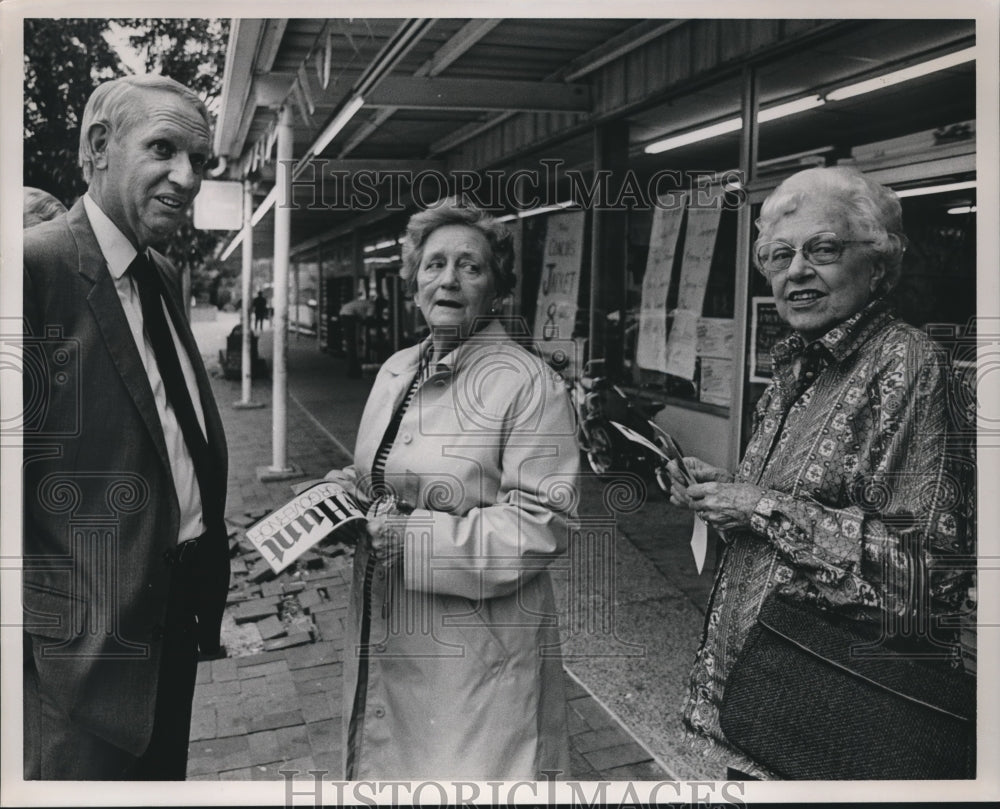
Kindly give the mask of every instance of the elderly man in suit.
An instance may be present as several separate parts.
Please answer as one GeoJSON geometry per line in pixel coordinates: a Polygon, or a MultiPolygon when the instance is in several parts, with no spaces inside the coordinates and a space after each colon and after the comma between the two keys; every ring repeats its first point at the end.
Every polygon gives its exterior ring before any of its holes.
{"type": "Polygon", "coordinates": [[[24,657],[25,778],[163,780],[184,778],[198,653],[216,653],[230,574],[224,516],[227,464],[225,438],[208,379],[182,308],[179,277],[165,257],[150,248],[174,234],[199,190],[210,149],[210,120],[204,105],[193,91],[164,76],[131,76],[101,84],[89,99],[82,121],[80,157],[89,191],[69,212],[24,232],[25,363],[43,371],[25,375],[24,546],[23,601],[25,610],[24,657]]]}

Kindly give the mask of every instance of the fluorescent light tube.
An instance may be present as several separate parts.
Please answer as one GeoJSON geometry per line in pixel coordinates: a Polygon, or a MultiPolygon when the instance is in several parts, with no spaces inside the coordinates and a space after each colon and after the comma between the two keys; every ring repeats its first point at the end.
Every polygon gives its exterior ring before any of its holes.
{"type": "Polygon", "coordinates": [[[363,98],[359,95],[354,95],[340,111],[316,140],[311,150],[312,154],[319,155],[329,144],[364,104],[363,98]]]}
{"type": "Polygon", "coordinates": [[[774,120],[821,106],[825,103],[824,99],[819,95],[815,94],[769,108],[760,110],[758,116],[758,122],[762,123],[774,120]]]}
{"type": "MultiPolygon", "coordinates": [[[[736,117],[685,133],[648,144],[644,151],[648,154],[655,154],[721,135],[737,131],[742,127],[742,118],[736,117]]],[[[758,122],[764,123],[818,107],[826,103],[818,93],[758,111],[758,122]]]]}
{"type": "Polygon", "coordinates": [[[874,91],[915,78],[952,67],[976,59],[976,47],[971,47],[950,54],[867,80],[836,89],[827,93],[826,98],[831,101],[838,101],[874,91]]]}
{"type": "Polygon", "coordinates": [[[743,121],[739,118],[731,118],[712,125],[667,138],[647,145],[644,150],[646,154],[656,154],[686,145],[740,130],[743,121]]]}
{"type": "Polygon", "coordinates": [[[518,218],[524,218],[536,215],[560,210],[576,206],[577,203],[573,200],[567,200],[552,205],[544,206],[539,208],[520,211],[516,214],[518,218]]]}
{"type": "Polygon", "coordinates": [[[897,197],[902,198],[927,195],[967,189],[975,188],[977,184],[975,180],[961,182],[905,189],[896,191],[897,197]]]}

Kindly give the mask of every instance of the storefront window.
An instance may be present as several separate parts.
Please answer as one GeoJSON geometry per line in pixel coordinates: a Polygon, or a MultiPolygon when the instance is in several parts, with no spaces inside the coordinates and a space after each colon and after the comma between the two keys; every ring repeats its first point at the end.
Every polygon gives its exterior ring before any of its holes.
{"type": "Polygon", "coordinates": [[[932,323],[942,323],[965,326],[976,311],[976,236],[975,189],[956,192],[916,196],[903,199],[903,220],[909,243],[904,259],[902,276],[896,295],[897,309],[901,317],[920,328],[932,323]]]}
{"type": "Polygon", "coordinates": [[[371,364],[381,363],[398,349],[414,341],[416,325],[412,316],[405,318],[406,304],[403,288],[400,279],[402,234],[394,228],[379,232],[366,238],[362,247],[364,270],[368,299],[371,306],[371,317],[367,319],[362,342],[363,362],[371,364]]]}
{"type": "Polygon", "coordinates": [[[634,215],[630,231],[628,306],[625,325],[624,366],[631,381],[669,399],[670,404],[693,407],[722,415],[728,411],[732,388],[738,198],[733,194],[712,197],[713,203],[700,202],[697,189],[682,208],[634,215]],[[661,306],[662,289],[667,291],[661,306]],[[656,272],[658,280],[646,275],[656,272]]]}

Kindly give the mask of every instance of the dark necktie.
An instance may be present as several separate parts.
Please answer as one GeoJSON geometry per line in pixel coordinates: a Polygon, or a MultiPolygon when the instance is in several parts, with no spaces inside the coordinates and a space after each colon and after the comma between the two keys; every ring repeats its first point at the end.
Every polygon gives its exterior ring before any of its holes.
{"type": "Polygon", "coordinates": [[[202,500],[203,516],[207,525],[216,500],[212,493],[216,477],[211,453],[197,417],[164,313],[163,301],[165,294],[159,272],[144,253],[140,252],[130,265],[128,270],[134,281],[140,297],[144,326],[155,356],[160,375],[164,384],[167,399],[174,411],[193,462],[202,500]]]}

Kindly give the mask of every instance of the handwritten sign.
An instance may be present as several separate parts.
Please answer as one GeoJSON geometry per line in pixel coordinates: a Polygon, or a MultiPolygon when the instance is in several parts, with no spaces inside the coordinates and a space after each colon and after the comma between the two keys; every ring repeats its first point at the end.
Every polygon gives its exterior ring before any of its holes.
{"type": "Polygon", "coordinates": [[[697,352],[699,356],[704,357],[731,358],[733,353],[734,323],[733,319],[700,317],[697,324],[697,352]]]}
{"type": "Polygon", "coordinates": [[[539,350],[548,357],[560,342],[569,340],[573,334],[576,318],[583,243],[584,219],[585,214],[581,211],[554,215],[548,218],[541,279],[537,300],[534,333],[539,350]]]}
{"type": "Polygon", "coordinates": [[[642,368],[664,372],[667,370],[667,295],[670,286],[678,236],[683,216],[683,205],[656,208],[652,224],[649,249],[643,283],[636,353],[636,363],[642,368]]]}
{"type": "Polygon", "coordinates": [[[788,333],[788,327],[778,314],[773,297],[765,296],[754,297],[751,302],[750,372],[749,382],[768,383],[773,375],[772,369],[771,348],[788,333]]]}
{"type": "Polygon", "coordinates": [[[290,501],[247,529],[246,536],[277,574],[309,549],[325,538],[349,525],[365,519],[365,515],[354,499],[340,486],[332,482],[321,482],[299,494],[290,501]]]}
{"type": "Polygon", "coordinates": [[[727,407],[731,404],[733,385],[733,361],[729,359],[723,359],[711,357],[701,357],[700,372],[699,398],[701,402],[727,407]]]}
{"type": "Polygon", "coordinates": [[[678,308],[701,314],[721,217],[721,206],[705,208],[701,207],[689,207],[678,298],[678,308]]]}
{"type": "Polygon", "coordinates": [[[690,310],[676,309],[673,314],[673,321],[667,344],[667,355],[666,372],[673,375],[689,380],[693,380],[695,375],[697,332],[698,315],[690,310]]]}
{"type": "Polygon", "coordinates": [[[697,322],[702,312],[721,214],[721,206],[706,207],[688,207],[684,252],[682,262],[677,308],[674,313],[674,321],[667,340],[668,373],[690,380],[694,379],[697,350],[697,322]]]}

